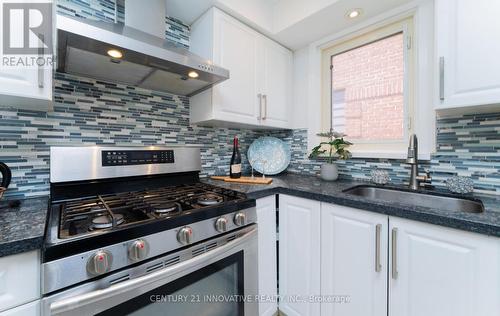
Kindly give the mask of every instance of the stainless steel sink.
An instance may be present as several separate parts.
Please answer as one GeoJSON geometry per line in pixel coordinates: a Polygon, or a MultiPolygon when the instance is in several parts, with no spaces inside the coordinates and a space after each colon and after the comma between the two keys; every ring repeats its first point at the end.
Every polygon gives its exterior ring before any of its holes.
{"type": "Polygon", "coordinates": [[[387,188],[365,185],[360,185],[344,190],[345,193],[358,196],[365,197],[369,199],[374,199],[398,203],[418,206],[451,211],[459,211],[473,213],[480,213],[484,211],[483,203],[479,200],[469,199],[433,193],[417,192],[402,190],[394,188],[387,188]]]}

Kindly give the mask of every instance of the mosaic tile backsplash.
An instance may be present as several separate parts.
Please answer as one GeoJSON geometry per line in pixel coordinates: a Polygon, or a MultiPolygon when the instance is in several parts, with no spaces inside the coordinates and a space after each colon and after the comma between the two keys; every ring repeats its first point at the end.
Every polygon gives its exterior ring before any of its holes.
{"type": "MultiPolygon", "coordinates": [[[[251,142],[258,137],[268,135],[277,137],[289,144],[292,152],[292,160],[287,172],[312,175],[319,172],[321,162],[307,159],[307,129],[280,131],[255,131],[244,129],[206,128],[189,125],[189,102],[188,98],[117,84],[109,83],[57,73],[55,80],[55,103],[53,112],[30,111],[13,108],[0,108],[0,161],[6,162],[13,170],[13,182],[6,195],[10,198],[18,198],[48,194],[49,176],[49,147],[53,145],[138,145],[167,144],[201,146],[203,167],[202,176],[227,173],[232,147],[232,136],[239,135],[244,172],[249,174],[250,168],[246,160],[246,151],[251,142]]],[[[444,187],[444,182],[449,176],[458,175],[470,177],[474,180],[475,191],[500,195],[500,112],[438,119],[437,124],[437,150],[431,160],[422,164],[422,170],[429,168],[432,173],[434,185],[444,187]]],[[[410,167],[401,160],[377,159],[352,159],[338,162],[341,176],[345,178],[369,179],[371,170],[375,168],[388,170],[393,183],[400,184],[408,180],[410,167]]],[[[115,0],[57,0],[58,12],[110,22],[123,22],[124,12],[123,6],[115,9],[115,0]]],[[[189,28],[180,21],[166,17],[166,38],[189,47],[189,28]]]]}
{"type": "MultiPolygon", "coordinates": [[[[421,162],[421,172],[428,168],[431,172],[433,185],[445,188],[445,180],[455,175],[473,178],[475,193],[483,193],[500,195],[500,113],[486,113],[437,119],[437,144],[436,153],[432,155],[430,161],[421,162]]],[[[407,182],[410,174],[410,168],[404,160],[386,159],[351,159],[346,161],[338,161],[339,172],[343,178],[352,178],[370,180],[370,171],[376,168],[387,170],[391,178],[391,183],[400,184],[407,182]]],[[[291,172],[309,174],[315,174],[319,173],[321,161],[312,161],[308,159],[308,153],[303,150],[307,147],[307,130],[295,130],[281,136],[292,147],[292,162],[287,171],[291,172]]]]}
{"type": "Polygon", "coordinates": [[[13,197],[44,195],[48,194],[49,176],[49,146],[70,145],[74,146],[97,145],[137,146],[148,145],[192,145],[201,147],[203,166],[202,175],[227,174],[232,150],[232,137],[238,135],[240,140],[244,172],[250,172],[245,157],[248,146],[257,137],[265,135],[266,131],[256,131],[235,129],[195,127],[189,126],[189,98],[146,90],[129,86],[104,82],[57,73],[54,85],[54,109],[50,112],[14,109],[0,109],[0,160],[11,166],[13,173],[13,182],[6,195],[13,197]]]}

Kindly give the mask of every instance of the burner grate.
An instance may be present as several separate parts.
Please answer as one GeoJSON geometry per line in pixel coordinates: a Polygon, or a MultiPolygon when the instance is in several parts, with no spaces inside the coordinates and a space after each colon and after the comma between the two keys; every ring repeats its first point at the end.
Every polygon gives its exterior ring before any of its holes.
{"type": "Polygon", "coordinates": [[[196,184],[165,187],[132,192],[104,195],[98,195],[93,197],[70,201],[61,204],[60,213],[60,225],[59,234],[60,238],[67,238],[77,235],[95,233],[142,222],[147,220],[164,219],[181,215],[187,211],[209,207],[244,199],[245,195],[237,192],[216,187],[207,184],[197,183],[196,184]]]}

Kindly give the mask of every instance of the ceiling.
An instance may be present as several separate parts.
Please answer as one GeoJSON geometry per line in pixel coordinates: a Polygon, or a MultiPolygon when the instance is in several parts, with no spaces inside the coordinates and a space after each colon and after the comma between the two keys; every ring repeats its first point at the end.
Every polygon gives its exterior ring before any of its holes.
{"type": "Polygon", "coordinates": [[[187,24],[191,24],[201,15],[212,6],[216,6],[287,47],[294,50],[304,47],[311,43],[329,35],[333,34],[367,19],[412,1],[411,0],[287,0],[166,0],[166,6],[167,14],[180,20],[187,24]],[[354,8],[360,8],[364,11],[361,16],[355,19],[346,18],[347,11],[354,8]]]}

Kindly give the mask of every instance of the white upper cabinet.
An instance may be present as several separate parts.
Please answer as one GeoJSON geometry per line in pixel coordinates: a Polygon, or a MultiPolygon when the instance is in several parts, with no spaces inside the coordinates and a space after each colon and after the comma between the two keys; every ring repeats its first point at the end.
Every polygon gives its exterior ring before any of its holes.
{"type": "MultiPolygon", "coordinates": [[[[47,110],[52,100],[52,67],[48,66],[41,62],[41,66],[37,66],[36,62],[37,58],[44,56],[44,50],[41,49],[38,56],[33,54],[21,55],[11,55],[4,53],[2,61],[6,60],[10,62],[10,65],[0,65],[0,106],[8,106],[26,108],[37,110],[47,110]]],[[[11,19],[11,27],[3,31],[3,37],[7,36],[9,31],[10,40],[18,45],[24,40],[24,28],[18,25],[24,25],[22,21],[22,11],[14,12],[13,11],[5,12],[11,19]]],[[[4,14],[4,7],[0,7],[0,15],[4,14]]],[[[30,1],[20,1],[24,3],[30,1]]],[[[30,37],[30,46],[32,40],[30,37]]]]}
{"type": "Polygon", "coordinates": [[[348,295],[351,302],[341,303],[321,303],[321,316],[387,316],[387,273],[388,269],[387,260],[388,249],[387,244],[388,217],[385,215],[368,212],[337,205],[321,203],[321,296],[326,297],[337,295],[348,295]]]}
{"type": "Polygon", "coordinates": [[[20,66],[14,69],[6,68],[0,68],[0,105],[5,106],[21,107],[25,108],[28,107],[35,110],[40,109],[46,110],[52,99],[52,70],[27,68],[20,66]]]}
{"type": "Polygon", "coordinates": [[[262,126],[277,127],[285,128],[289,127],[290,118],[289,117],[291,103],[292,69],[292,55],[289,50],[268,39],[264,39],[260,41],[262,49],[260,50],[262,58],[258,65],[263,65],[264,74],[262,78],[262,109],[260,114],[262,126]]]}
{"type": "Polygon", "coordinates": [[[498,298],[500,294],[500,239],[472,233],[391,217],[390,221],[390,256],[389,260],[391,267],[389,275],[390,280],[389,305],[389,316],[411,316],[415,315],[436,316],[468,316],[472,315],[495,316],[500,314],[500,302],[498,298]]]}
{"type": "Polygon", "coordinates": [[[500,1],[482,0],[469,1],[459,0],[436,0],[435,4],[436,28],[436,36],[435,40],[437,52],[436,60],[438,79],[436,83],[437,93],[436,107],[438,110],[471,106],[496,104],[500,103],[500,41],[498,37],[500,33],[500,1]]]}
{"type": "Polygon", "coordinates": [[[191,111],[190,115],[191,123],[220,126],[248,126],[264,128],[287,128],[289,122],[287,109],[291,91],[292,52],[274,42],[216,8],[212,8],[194,23],[191,30],[191,51],[197,54],[212,60],[216,64],[230,70],[230,78],[209,90],[192,97],[190,101],[191,111]]]}

